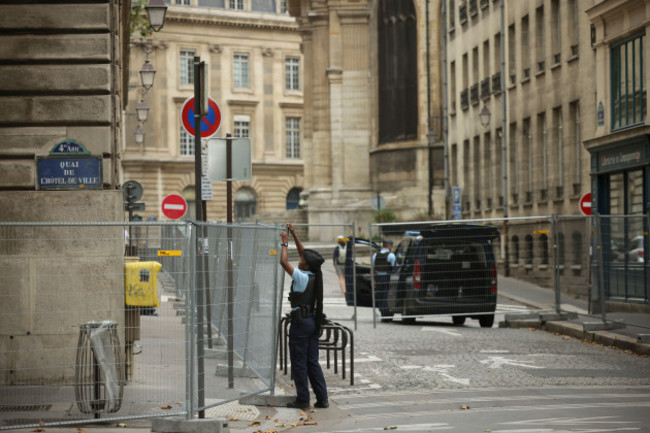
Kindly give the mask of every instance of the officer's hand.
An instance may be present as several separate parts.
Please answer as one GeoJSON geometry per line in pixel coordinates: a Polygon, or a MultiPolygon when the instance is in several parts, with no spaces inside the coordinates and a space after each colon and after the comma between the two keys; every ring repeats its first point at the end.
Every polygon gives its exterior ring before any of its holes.
{"type": "Polygon", "coordinates": [[[287,233],[285,232],[281,232],[280,235],[282,242],[284,243],[288,242],[289,238],[287,233]]]}
{"type": "Polygon", "coordinates": [[[287,228],[291,234],[295,236],[295,230],[293,224],[289,223],[287,223],[287,228]]]}

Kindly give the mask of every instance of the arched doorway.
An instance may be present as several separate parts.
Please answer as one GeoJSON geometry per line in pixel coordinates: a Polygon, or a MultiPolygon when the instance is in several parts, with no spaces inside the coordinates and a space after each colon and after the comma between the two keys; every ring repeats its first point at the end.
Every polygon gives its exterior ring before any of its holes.
{"type": "Polygon", "coordinates": [[[303,189],[299,187],[293,187],[288,193],[286,199],[286,208],[287,210],[296,209],[299,207],[298,206],[300,198],[300,193],[303,189]]]}

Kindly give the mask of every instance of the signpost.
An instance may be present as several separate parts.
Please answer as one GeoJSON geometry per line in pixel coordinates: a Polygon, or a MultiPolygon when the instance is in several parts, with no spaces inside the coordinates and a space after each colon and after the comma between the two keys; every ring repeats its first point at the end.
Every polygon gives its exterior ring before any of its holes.
{"type": "Polygon", "coordinates": [[[579,202],[579,207],[582,214],[586,216],[590,216],[592,213],[592,205],[591,192],[587,193],[585,193],[581,198],[579,202]]]}
{"type": "Polygon", "coordinates": [[[170,194],[163,199],[161,206],[163,214],[168,218],[173,219],[177,219],[182,218],[185,214],[187,210],[187,203],[183,197],[177,194],[170,194]]]}

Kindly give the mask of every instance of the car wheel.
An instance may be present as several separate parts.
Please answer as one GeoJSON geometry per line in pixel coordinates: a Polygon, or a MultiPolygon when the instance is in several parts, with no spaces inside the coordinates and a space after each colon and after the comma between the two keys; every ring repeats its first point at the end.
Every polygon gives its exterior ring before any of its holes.
{"type": "Polygon", "coordinates": [[[494,322],[494,315],[481,315],[483,316],[479,316],[479,323],[481,327],[490,328],[493,326],[494,322]]]}
{"type": "Polygon", "coordinates": [[[452,316],[453,324],[456,326],[461,326],[465,323],[466,317],[464,316],[452,316]]]}

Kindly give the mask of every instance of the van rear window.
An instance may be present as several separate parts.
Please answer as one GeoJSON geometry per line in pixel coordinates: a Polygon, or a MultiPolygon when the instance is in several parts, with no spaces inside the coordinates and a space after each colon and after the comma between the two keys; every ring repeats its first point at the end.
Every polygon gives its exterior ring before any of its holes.
{"type": "Polygon", "coordinates": [[[460,263],[463,269],[482,267],[486,267],[486,255],[482,244],[464,241],[460,242],[447,241],[435,241],[431,242],[426,246],[425,255],[427,262],[441,262],[460,263]]]}

